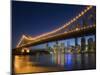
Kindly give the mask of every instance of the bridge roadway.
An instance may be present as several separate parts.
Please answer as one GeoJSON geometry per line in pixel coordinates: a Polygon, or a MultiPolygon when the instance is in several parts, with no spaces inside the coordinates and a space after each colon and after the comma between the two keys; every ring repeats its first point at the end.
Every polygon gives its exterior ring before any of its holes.
{"type": "Polygon", "coordinates": [[[86,28],[83,27],[79,29],[75,29],[71,31],[67,32],[69,33],[66,32],[62,33],[57,35],[57,34],[53,36],[48,36],[50,37],[43,38],[40,40],[38,40],[34,42],[27,44],[24,45],[20,47],[14,49],[19,49],[24,47],[28,47],[35,46],[39,44],[41,44],[54,41],[62,40],[72,38],[86,36],[96,34],[96,26],[94,25],[90,27],[84,27],[86,28]]]}

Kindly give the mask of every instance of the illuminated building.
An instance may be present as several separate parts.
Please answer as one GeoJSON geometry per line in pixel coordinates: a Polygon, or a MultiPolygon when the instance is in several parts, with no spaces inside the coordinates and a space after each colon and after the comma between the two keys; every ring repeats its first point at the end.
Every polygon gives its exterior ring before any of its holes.
{"type": "Polygon", "coordinates": [[[93,38],[89,38],[88,41],[88,48],[89,52],[92,52],[93,50],[93,38]]]}

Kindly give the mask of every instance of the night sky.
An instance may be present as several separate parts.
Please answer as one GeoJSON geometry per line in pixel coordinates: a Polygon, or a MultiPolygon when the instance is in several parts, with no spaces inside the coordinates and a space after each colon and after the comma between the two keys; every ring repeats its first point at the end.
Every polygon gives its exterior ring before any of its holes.
{"type": "Polygon", "coordinates": [[[60,4],[55,4],[45,3],[29,2],[13,1],[12,2],[12,47],[15,48],[22,35],[23,34],[33,36],[33,37],[41,34],[52,30],[61,26],[67,22],[84,9],[87,6],[76,5],[60,4]]]}

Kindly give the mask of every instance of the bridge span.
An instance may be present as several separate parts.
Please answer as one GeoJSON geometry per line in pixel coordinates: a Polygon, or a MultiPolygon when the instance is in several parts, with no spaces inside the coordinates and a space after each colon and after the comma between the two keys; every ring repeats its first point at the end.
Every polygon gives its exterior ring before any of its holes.
{"type": "Polygon", "coordinates": [[[96,34],[96,26],[94,25],[89,26],[80,28],[78,28],[74,29],[76,30],[71,30],[70,32],[66,32],[52,36],[43,38],[29,43],[21,46],[17,48],[14,49],[18,49],[26,47],[35,46],[39,44],[50,42],[55,41],[67,39],[71,38],[78,37],[86,36],[96,34]]]}

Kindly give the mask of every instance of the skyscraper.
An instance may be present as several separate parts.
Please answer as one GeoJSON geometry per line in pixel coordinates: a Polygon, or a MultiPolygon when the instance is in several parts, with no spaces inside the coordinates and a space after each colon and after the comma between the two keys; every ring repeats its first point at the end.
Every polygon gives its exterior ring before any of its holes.
{"type": "Polygon", "coordinates": [[[93,50],[93,38],[89,38],[88,41],[88,48],[89,52],[92,52],[93,50]]]}
{"type": "Polygon", "coordinates": [[[81,52],[84,52],[85,51],[86,41],[84,37],[82,37],[81,40],[81,52]]]}
{"type": "Polygon", "coordinates": [[[65,43],[60,43],[60,48],[62,53],[66,52],[65,51],[65,43]]]}

